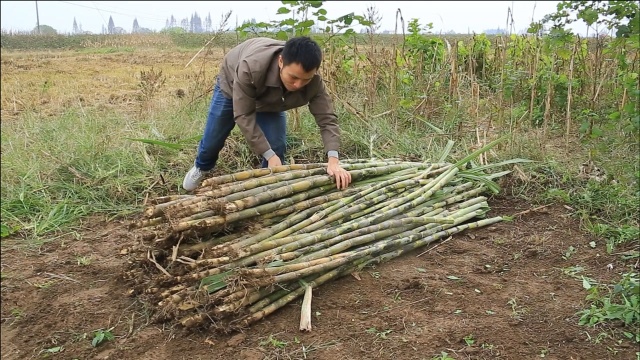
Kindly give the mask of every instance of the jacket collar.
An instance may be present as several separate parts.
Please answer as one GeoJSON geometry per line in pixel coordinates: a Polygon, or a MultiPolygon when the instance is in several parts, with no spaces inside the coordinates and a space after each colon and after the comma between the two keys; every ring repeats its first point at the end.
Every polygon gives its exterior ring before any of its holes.
{"type": "Polygon", "coordinates": [[[271,87],[277,87],[284,88],[280,77],[280,71],[278,63],[278,59],[281,52],[276,52],[273,57],[270,64],[267,72],[265,81],[265,85],[271,87]]]}

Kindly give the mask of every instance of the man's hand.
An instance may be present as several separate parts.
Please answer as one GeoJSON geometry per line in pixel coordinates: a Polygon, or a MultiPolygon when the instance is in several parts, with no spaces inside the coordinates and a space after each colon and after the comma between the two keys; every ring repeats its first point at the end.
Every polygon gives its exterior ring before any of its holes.
{"type": "Polygon", "coordinates": [[[281,166],[282,164],[281,159],[276,155],[274,155],[268,159],[268,168],[270,168],[270,169],[277,166],[281,166]]]}
{"type": "Polygon", "coordinates": [[[337,188],[341,190],[346,189],[351,182],[352,181],[351,174],[345,170],[341,168],[339,164],[339,160],[334,157],[329,157],[328,162],[327,173],[330,175],[335,177],[336,181],[337,188]]]}

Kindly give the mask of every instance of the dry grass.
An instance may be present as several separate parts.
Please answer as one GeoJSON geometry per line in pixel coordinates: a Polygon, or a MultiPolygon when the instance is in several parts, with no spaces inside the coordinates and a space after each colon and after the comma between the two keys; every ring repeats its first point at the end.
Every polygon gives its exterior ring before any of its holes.
{"type": "Polygon", "coordinates": [[[2,79],[3,89],[0,101],[3,121],[16,121],[24,111],[34,111],[44,118],[59,116],[72,108],[81,107],[86,110],[111,111],[128,115],[135,114],[138,109],[140,98],[141,73],[152,68],[161,71],[167,80],[166,85],[159,89],[155,97],[154,111],[161,112],[174,108],[185,101],[179,98],[178,94],[184,94],[186,98],[202,95],[203,83],[211,84],[223,53],[218,48],[207,56],[204,77],[197,75],[201,61],[184,68],[194,54],[187,52],[151,49],[141,49],[130,52],[119,52],[106,54],[66,51],[2,53],[2,79]]]}

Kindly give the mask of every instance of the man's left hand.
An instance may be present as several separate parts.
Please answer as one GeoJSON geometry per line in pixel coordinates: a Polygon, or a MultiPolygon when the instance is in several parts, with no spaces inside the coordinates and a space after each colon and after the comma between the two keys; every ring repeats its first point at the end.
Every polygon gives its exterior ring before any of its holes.
{"type": "Polygon", "coordinates": [[[329,157],[328,162],[327,173],[330,175],[335,177],[337,188],[341,190],[346,189],[351,182],[352,181],[351,174],[342,168],[339,164],[339,160],[334,157],[329,157]]]}

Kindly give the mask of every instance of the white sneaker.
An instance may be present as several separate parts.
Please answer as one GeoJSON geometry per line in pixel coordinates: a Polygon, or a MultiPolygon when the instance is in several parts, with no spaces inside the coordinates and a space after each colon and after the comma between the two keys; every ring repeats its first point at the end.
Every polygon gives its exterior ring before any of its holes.
{"type": "Polygon", "coordinates": [[[199,187],[202,181],[205,177],[208,172],[204,172],[199,169],[194,165],[187,173],[184,178],[182,186],[187,191],[192,191],[199,187]]]}

